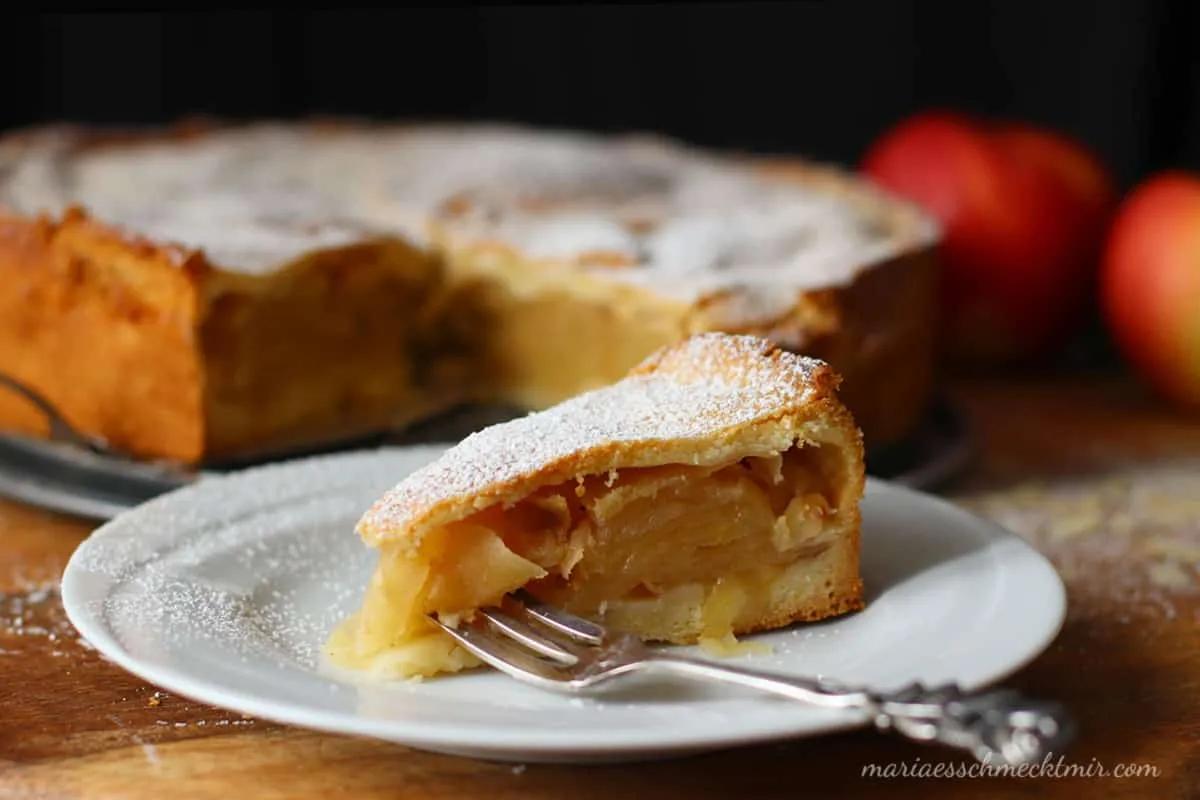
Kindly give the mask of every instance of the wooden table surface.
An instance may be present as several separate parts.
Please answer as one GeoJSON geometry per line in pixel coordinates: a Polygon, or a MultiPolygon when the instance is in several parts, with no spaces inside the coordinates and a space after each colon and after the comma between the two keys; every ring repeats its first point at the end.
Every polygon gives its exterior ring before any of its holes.
{"type": "Polygon", "coordinates": [[[1127,384],[1104,379],[1041,378],[1005,383],[978,380],[957,383],[952,390],[977,427],[981,456],[950,494],[958,501],[1019,531],[1054,560],[1069,586],[1070,612],[1064,630],[1049,650],[1010,681],[1023,690],[1065,702],[1080,721],[1080,737],[1062,760],[1078,769],[1152,768],[1157,777],[962,778],[863,778],[864,764],[965,762],[954,753],[860,732],[646,764],[584,767],[497,764],[431,754],[373,741],[315,733],[246,718],[161,692],[104,661],[73,633],[59,602],[56,582],[72,550],[89,532],[90,524],[0,500],[0,797],[222,797],[240,789],[255,798],[307,796],[547,798],[853,796],[922,797],[1033,796],[1200,797],[1200,420],[1173,415],[1127,384]]]}

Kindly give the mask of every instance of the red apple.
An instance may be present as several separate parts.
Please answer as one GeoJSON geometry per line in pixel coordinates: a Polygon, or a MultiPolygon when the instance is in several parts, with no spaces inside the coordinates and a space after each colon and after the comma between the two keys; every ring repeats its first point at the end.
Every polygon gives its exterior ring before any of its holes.
{"type": "Polygon", "coordinates": [[[913,116],[887,132],[870,148],[863,161],[863,169],[876,183],[925,207],[943,225],[943,341],[951,355],[984,360],[1014,360],[1050,353],[1063,343],[1087,298],[1102,233],[1114,200],[1112,182],[1106,170],[1082,145],[1062,135],[1024,125],[991,123],[949,112],[927,112],[913,116]]]}
{"type": "Polygon", "coordinates": [[[1159,392],[1183,405],[1200,410],[1200,173],[1168,172],[1150,178],[1134,190],[1117,212],[1106,249],[1100,282],[1105,315],[1119,346],[1139,371],[1159,392]]]}

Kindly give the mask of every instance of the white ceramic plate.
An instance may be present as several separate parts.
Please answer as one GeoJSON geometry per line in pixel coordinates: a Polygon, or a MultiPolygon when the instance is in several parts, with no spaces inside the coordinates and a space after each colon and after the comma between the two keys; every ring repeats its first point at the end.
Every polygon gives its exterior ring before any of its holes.
{"type": "MultiPolygon", "coordinates": [[[[644,759],[838,730],[862,724],[855,714],[809,708],[790,701],[691,682],[642,679],[599,697],[582,699],[543,693],[486,670],[418,682],[369,683],[321,666],[321,644],[332,625],[355,607],[375,559],[350,531],[359,514],[383,490],[442,451],[436,447],[391,449],[310,459],[207,479],[123,514],[98,530],[74,555],[63,578],[63,602],[74,625],[102,654],[149,682],[199,701],[299,726],[386,739],[419,748],[496,759],[528,761],[578,761],[644,759]]],[[[871,481],[864,502],[863,571],[869,607],[857,615],[753,637],[772,646],[772,654],[741,657],[755,666],[888,689],[915,679],[976,687],[1005,676],[1038,654],[1057,633],[1065,610],[1064,589],[1052,567],[1020,539],[937,498],[871,481]]]]}

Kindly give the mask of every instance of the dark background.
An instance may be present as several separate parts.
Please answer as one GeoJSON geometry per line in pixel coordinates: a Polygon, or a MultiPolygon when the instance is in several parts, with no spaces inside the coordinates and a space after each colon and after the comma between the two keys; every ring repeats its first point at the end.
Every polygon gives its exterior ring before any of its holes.
{"type": "Polygon", "coordinates": [[[738,4],[423,8],[382,11],[127,13],[8,15],[0,65],[4,79],[0,129],[62,119],[108,123],[168,121],[193,112],[238,118],[326,113],[394,117],[489,118],[606,130],[650,129],[706,144],[748,149],[801,152],[824,159],[853,163],[880,129],[918,107],[949,106],[1047,124],[1082,137],[1113,167],[1122,185],[1165,165],[1200,167],[1200,2],[1103,2],[921,2],[846,0],[795,4],[738,4]]]}

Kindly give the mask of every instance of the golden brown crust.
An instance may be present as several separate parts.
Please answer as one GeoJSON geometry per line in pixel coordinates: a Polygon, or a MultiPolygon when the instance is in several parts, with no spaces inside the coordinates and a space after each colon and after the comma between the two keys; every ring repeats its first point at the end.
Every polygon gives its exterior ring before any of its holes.
{"type": "Polygon", "coordinates": [[[862,582],[859,574],[860,524],[856,519],[852,530],[838,547],[828,578],[821,586],[821,591],[793,598],[770,610],[751,624],[735,626],[733,633],[740,635],[777,629],[794,623],[814,621],[860,610],[865,607],[862,582]]]}
{"type": "MultiPolygon", "coordinates": [[[[861,581],[857,581],[839,587],[833,590],[823,599],[789,608],[783,607],[760,619],[752,625],[736,627],[733,632],[739,636],[778,629],[796,623],[817,621],[861,610],[865,607],[861,581]]],[[[677,643],[686,644],[694,642],[697,637],[677,643]]]]}
{"type": "MultiPolygon", "coordinates": [[[[46,396],[76,428],[105,438],[113,447],[136,454],[195,460],[203,454],[203,366],[198,360],[195,332],[198,298],[197,271],[179,266],[181,251],[128,238],[74,210],[58,222],[43,218],[0,216],[0,368],[46,396]]],[[[0,392],[0,421],[7,427],[41,433],[45,422],[28,404],[11,393],[0,392]]]]}
{"type": "Polygon", "coordinates": [[[797,303],[796,313],[802,324],[788,317],[768,327],[732,331],[765,336],[793,350],[827,361],[843,378],[840,397],[854,415],[867,443],[873,447],[894,443],[911,432],[928,405],[935,384],[936,334],[938,319],[937,234],[930,231],[930,222],[916,207],[889,195],[842,171],[789,158],[771,158],[760,163],[763,169],[775,178],[817,188],[843,198],[881,226],[896,243],[893,255],[860,272],[850,284],[808,294],[797,303]]]}
{"type": "Polygon", "coordinates": [[[672,464],[719,465],[747,456],[783,452],[798,440],[833,444],[843,449],[851,466],[846,479],[862,483],[862,439],[849,413],[836,397],[838,378],[829,365],[784,351],[759,338],[706,333],[658,351],[614,385],[573,398],[551,409],[486,429],[472,436],[396,486],[365,514],[357,529],[367,543],[395,542],[404,547],[418,547],[426,532],[494,504],[515,502],[539,487],[615,470],[672,464]]]}
{"type": "MultiPolygon", "coordinates": [[[[934,253],[929,249],[902,254],[861,274],[851,285],[811,296],[807,302],[819,308],[824,324],[806,322],[805,344],[787,346],[830,363],[842,376],[841,400],[851,409],[870,447],[891,445],[910,433],[927,407],[935,384],[937,308],[937,271],[934,253]]],[[[746,331],[777,340],[794,338],[769,331],[746,331]]]]}
{"type": "MultiPolygon", "coordinates": [[[[133,455],[185,462],[271,452],[370,433],[430,412],[426,376],[417,374],[419,354],[437,356],[421,338],[423,314],[440,279],[437,264],[397,239],[385,239],[316,253],[267,276],[237,275],[210,265],[203,253],[154,243],[98,222],[80,210],[71,210],[61,221],[0,214],[0,369],[46,397],[73,426],[133,455]]],[[[44,436],[47,421],[17,394],[0,390],[0,426],[44,436]]],[[[441,387],[439,402],[454,400],[449,388],[441,387]]]]}

